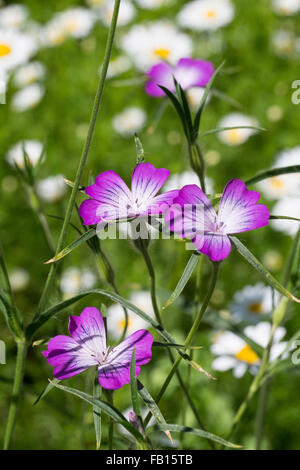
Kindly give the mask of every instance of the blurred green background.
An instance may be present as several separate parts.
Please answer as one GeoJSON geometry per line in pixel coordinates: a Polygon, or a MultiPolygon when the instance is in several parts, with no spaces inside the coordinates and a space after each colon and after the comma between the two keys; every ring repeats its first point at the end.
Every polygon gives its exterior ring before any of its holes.
{"type": "MultiPolygon", "coordinates": [[[[224,71],[217,77],[216,88],[240,103],[242,112],[255,118],[266,131],[258,133],[239,146],[226,146],[215,135],[205,137],[200,144],[207,162],[207,174],[214,182],[214,190],[218,194],[230,178],[247,179],[272,165],[276,153],[299,144],[299,107],[291,102],[291,83],[299,77],[299,58],[292,54],[277,55],[270,39],[276,31],[283,28],[296,34],[299,29],[299,16],[283,17],[274,14],[268,0],[235,0],[235,19],[231,24],[212,33],[189,33],[194,43],[194,56],[211,60],[216,67],[225,59],[224,71]],[[279,118],[273,119],[269,109],[275,106],[279,107],[279,118]]],[[[97,73],[104,50],[107,28],[98,21],[89,36],[80,40],[70,38],[58,47],[41,48],[34,57],[46,65],[45,95],[39,105],[22,113],[15,113],[9,106],[16,89],[9,83],[6,105],[0,105],[0,185],[7,176],[17,176],[4,157],[10,148],[21,139],[36,139],[45,143],[46,158],[38,170],[37,179],[60,173],[73,181],[82,149],[97,83],[97,73]]],[[[146,95],[141,80],[131,86],[121,81],[142,76],[133,66],[128,72],[107,81],[102,106],[82,183],[87,185],[90,172],[93,176],[112,168],[129,183],[136,159],[134,140],[117,134],[112,125],[113,117],[128,106],[139,106],[147,112],[147,124],[139,134],[145,150],[147,161],[176,173],[188,169],[188,157],[184,137],[173,109],[168,106],[154,133],[147,133],[161,102],[146,95]]],[[[94,434],[91,410],[76,398],[54,389],[39,405],[32,405],[53,372],[41,354],[42,347],[30,347],[25,374],[24,396],[21,401],[12,447],[18,449],[94,449],[94,434]]],[[[11,191],[2,183],[0,212],[1,236],[10,273],[19,266],[30,272],[30,281],[25,290],[16,292],[17,303],[27,322],[32,318],[49,268],[44,263],[50,256],[37,219],[30,208],[19,180],[11,191]]],[[[230,371],[214,373],[218,380],[211,382],[206,377],[191,371],[191,394],[208,431],[225,437],[235,412],[245,396],[252,379],[248,372],[242,379],[235,379],[230,371]]],[[[298,369],[275,376],[273,381],[268,405],[263,447],[269,449],[299,449],[299,373],[298,369]]],[[[149,290],[149,281],[143,261],[127,240],[105,240],[102,246],[115,268],[117,284],[122,295],[128,298],[134,290],[149,290]]],[[[176,285],[189,257],[182,244],[166,240],[153,241],[151,252],[157,273],[158,291],[161,303],[168,297],[176,285]]],[[[260,281],[260,276],[234,251],[223,264],[212,306],[216,310],[227,309],[237,289],[260,281]]],[[[261,260],[270,252],[279,259],[269,270],[280,280],[283,265],[292,243],[292,237],[268,228],[240,235],[240,239],[261,260]]],[[[191,325],[191,312],[195,281],[194,276],[184,290],[181,300],[163,313],[165,325],[180,343],[191,325]]],[[[0,365],[0,439],[2,439],[8,407],[15,362],[15,345],[2,318],[0,324],[0,339],[5,341],[7,348],[7,365],[0,365]]],[[[141,378],[153,396],[157,393],[170,368],[165,350],[156,349],[151,363],[142,370],[141,378]]],[[[22,3],[29,8],[31,18],[41,23],[49,21],[56,12],[76,6],[87,6],[85,2],[73,0],[54,0],[47,2],[29,0],[22,3]]],[[[58,333],[66,333],[68,314],[79,314],[85,305],[100,306],[97,298],[89,297],[53,319],[39,331],[37,339],[46,339],[58,333]]],[[[174,379],[161,403],[161,409],[167,421],[182,424],[182,396],[174,379]]],[[[137,9],[137,15],[131,24],[120,27],[117,37],[136,23],[164,18],[173,21],[185,2],[177,1],[164,8],[153,10],[137,9]]],[[[226,101],[212,97],[202,120],[202,131],[216,127],[221,117],[237,109],[226,101]]],[[[247,448],[253,448],[257,396],[251,405],[234,440],[247,448]]],[[[209,349],[211,342],[210,326],[203,322],[196,342],[204,347],[194,356],[211,373],[212,356],[209,349]]],[[[85,244],[64,259],[63,266],[83,266],[95,270],[93,255],[85,244]]],[[[299,327],[299,307],[291,306],[286,326],[289,338],[299,327]]],[[[67,380],[69,386],[89,390],[91,377],[88,372],[67,380]]],[[[130,406],[129,385],[115,394],[115,404],[123,410],[130,406]]],[[[184,438],[183,449],[209,449],[205,440],[189,436],[184,438]]],[[[68,199],[67,193],[60,203],[45,204],[45,213],[62,216],[68,199]]],[[[205,259],[201,295],[205,294],[209,273],[209,262],[205,259]]],[[[48,219],[55,240],[61,228],[61,220],[48,219]]],[[[70,227],[68,241],[74,240],[78,234],[70,227]]],[[[189,410],[186,423],[196,425],[189,410]]],[[[188,368],[181,363],[181,372],[186,378],[188,368]]],[[[54,293],[48,303],[53,304],[57,298],[54,293]]],[[[115,46],[113,58],[120,54],[115,46]]],[[[120,441],[119,448],[126,448],[126,444],[120,441]]],[[[74,214],[74,223],[79,224],[78,217],[74,214]]]]}

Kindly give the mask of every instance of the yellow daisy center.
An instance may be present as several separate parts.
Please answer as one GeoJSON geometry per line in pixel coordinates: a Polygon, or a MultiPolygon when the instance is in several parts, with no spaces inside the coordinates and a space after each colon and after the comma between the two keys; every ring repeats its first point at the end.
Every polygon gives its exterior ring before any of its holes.
{"type": "Polygon", "coordinates": [[[10,54],[11,50],[11,47],[9,45],[5,44],[0,44],[0,57],[3,57],[9,54],[10,54]]]}
{"type": "Polygon", "coordinates": [[[258,303],[254,303],[250,304],[248,308],[251,313],[254,314],[262,314],[263,312],[263,307],[261,302],[256,302],[258,303]]]}
{"type": "Polygon", "coordinates": [[[238,129],[233,129],[228,131],[227,138],[228,142],[232,144],[236,144],[241,142],[241,135],[238,129]]]}
{"type": "MultiPolygon", "coordinates": [[[[124,317],[124,319],[120,320],[117,324],[119,330],[123,331],[125,327],[126,322],[124,317]]],[[[128,324],[127,329],[132,325],[132,321],[129,317],[128,319],[128,324]]]]}
{"type": "Polygon", "coordinates": [[[245,345],[235,356],[238,360],[245,362],[249,364],[255,364],[259,362],[259,358],[257,354],[253,351],[249,345],[245,345]]]}
{"type": "Polygon", "coordinates": [[[154,54],[159,57],[165,60],[169,57],[170,53],[170,50],[165,48],[157,48],[154,50],[154,54]]]}
{"type": "Polygon", "coordinates": [[[274,177],[272,178],[271,179],[271,185],[275,188],[273,189],[277,189],[279,190],[283,189],[285,185],[283,181],[281,179],[274,177]]]}
{"type": "Polygon", "coordinates": [[[76,31],[78,28],[78,23],[77,19],[73,18],[69,20],[66,25],[66,31],[71,34],[72,33],[76,32],[76,31]]]}
{"type": "Polygon", "coordinates": [[[206,13],[207,18],[214,18],[216,16],[216,12],[213,10],[208,10],[206,13]]]}

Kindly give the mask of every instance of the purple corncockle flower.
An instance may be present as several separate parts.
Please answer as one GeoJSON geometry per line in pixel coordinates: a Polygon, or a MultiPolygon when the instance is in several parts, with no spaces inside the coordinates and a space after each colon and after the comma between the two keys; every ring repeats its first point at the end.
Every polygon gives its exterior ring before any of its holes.
{"type": "Polygon", "coordinates": [[[269,215],[269,210],[265,205],[256,203],[260,197],[259,191],[248,190],[243,180],[233,179],[226,184],[219,206],[218,214],[204,193],[197,185],[186,185],[180,191],[172,206],[165,214],[165,222],[170,228],[174,232],[182,238],[189,238],[200,252],[206,254],[213,261],[221,261],[229,255],[231,248],[231,243],[228,235],[248,231],[262,227],[268,224],[269,215]]]}
{"type": "Polygon", "coordinates": [[[135,348],[136,368],[136,377],[140,374],[141,366],[149,362],[152,355],[151,349],[153,341],[152,335],[147,331],[142,329],[135,332],[115,347],[111,348],[106,344],[106,333],[103,318],[99,310],[94,307],[86,307],[82,312],[80,316],[69,316],[69,331],[71,336],[59,335],[51,339],[48,344],[48,350],[43,352],[43,354],[54,368],[53,372],[55,377],[60,380],[66,379],[82,372],[92,366],[98,366],[98,379],[101,386],[107,389],[118,389],[130,382],[130,366],[133,350],[135,348]]]}
{"type": "Polygon", "coordinates": [[[170,174],[169,170],[162,168],[156,169],[151,163],[140,163],[135,168],[132,175],[131,191],[119,175],[113,171],[105,171],[97,176],[94,184],[85,188],[86,194],[93,198],[83,201],[79,209],[79,214],[83,219],[85,225],[93,225],[105,221],[151,215],[159,215],[171,205],[174,199],[178,194],[178,190],[173,190],[157,196],[156,195],[166,181],[170,174]]]}
{"type": "Polygon", "coordinates": [[[146,93],[154,97],[160,97],[165,96],[164,92],[158,85],[163,86],[172,92],[175,92],[174,77],[184,90],[194,87],[205,87],[209,81],[214,72],[214,67],[212,63],[201,59],[181,58],[175,67],[172,66],[165,62],[159,63],[153,66],[147,74],[149,78],[148,82],[146,84],[145,89],[146,93]]]}

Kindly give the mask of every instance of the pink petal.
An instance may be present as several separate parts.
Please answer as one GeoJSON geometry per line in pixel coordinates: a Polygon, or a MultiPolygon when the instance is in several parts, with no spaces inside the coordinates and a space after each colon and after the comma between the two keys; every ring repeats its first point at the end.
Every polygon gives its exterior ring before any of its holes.
{"type": "Polygon", "coordinates": [[[153,66],[147,74],[150,80],[146,84],[145,89],[146,93],[154,97],[160,97],[165,96],[164,91],[157,85],[161,85],[173,92],[175,91],[175,87],[174,83],[173,76],[174,71],[172,67],[166,63],[163,62],[153,66]]]}
{"type": "Polygon", "coordinates": [[[127,209],[131,204],[131,192],[125,183],[119,175],[113,171],[107,171],[98,175],[93,185],[86,187],[85,191],[92,199],[97,201],[96,212],[96,216],[100,219],[112,220],[127,216],[127,209]]]}
{"type": "Polygon", "coordinates": [[[82,202],[79,208],[79,214],[81,218],[82,218],[85,225],[91,225],[98,224],[101,220],[100,216],[97,213],[99,206],[100,203],[98,201],[91,199],[87,199],[82,202]]]}
{"type": "Polygon", "coordinates": [[[82,372],[91,366],[97,365],[97,361],[81,346],[72,338],[62,335],[58,335],[50,340],[48,344],[48,350],[43,352],[43,356],[47,357],[48,363],[54,367],[53,373],[56,378],[60,380],[66,379],[82,372]]]}
{"type": "Polygon", "coordinates": [[[179,194],[179,190],[171,190],[167,192],[153,198],[152,202],[148,210],[148,213],[153,215],[157,214],[161,214],[165,212],[169,207],[169,206],[173,204],[174,200],[178,195],[179,194]]]}
{"type": "Polygon", "coordinates": [[[198,237],[196,236],[194,240],[192,240],[199,251],[204,254],[208,256],[213,261],[220,261],[227,257],[231,250],[231,243],[229,238],[226,234],[212,233],[210,234],[205,234],[204,237],[198,237]]]}
{"type": "Polygon", "coordinates": [[[136,366],[136,376],[139,375],[141,368],[140,366],[149,362],[152,356],[151,347],[152,347],[153,339],[152,335],[147,330],[138,330],[127,338],[116,347],[109,352],[106,363],[98,368],[98,377],[100,385],[104,388],[111,389],[117,389],[130,382],[130,366],[133,350],[135,348],[136,366]]]}
{"type": "Polygon", "coordinates": [[[218,213],[218,221],[224,224],[223,232],[230,233],[237,233],[251,230],[262,227],[268,224],[269,215],[269,210],[264,204],[256,204],[260,197],[260,193],[248,190],[244,182],[237,179],[233,179],[227,183],[222,196],[218,213]]]}
{"type": "Polygon", "coordinates": [[[153,199],[163,185],[166,181],[170,174],[169,170],[162,168],[156,169],[152,164],[148,163],[141,163],[136,166],[132,175],[132,197],[134,202],[141,210],[141,212],[146,212],[153,199]]]}
{"type": "Polygon", "coordinates": [[[80,316],[69,316],[69,331],[74,340],[91,354],[96,357],[100,354],[104,355],[106,351],[106,333],[103,318],[100,311],[94,307],[86,307],[82,312],[80,316]]]}
{"type": "Polygon", "coordinates": [[[210,79],[214,72],[214,67],[211,62],[199,59],[183,58],[179,60],[179,61],[175,69],[175,77],[178,82],[184,90],[188,89],[192,87],[204,87],[209,83],[210,79]]]}

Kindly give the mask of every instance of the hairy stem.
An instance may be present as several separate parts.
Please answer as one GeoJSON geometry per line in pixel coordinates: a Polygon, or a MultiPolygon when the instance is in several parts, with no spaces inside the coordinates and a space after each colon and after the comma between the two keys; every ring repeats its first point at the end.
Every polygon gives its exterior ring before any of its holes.
{"type": "Polygon", "coordinates": [[[25,340],[17,340],[17,355],[15,373],[12,395],[5,432],[3,449],[6,450],[9,448],[15,424],[17,409],[20,396],[22,388],[23,376],[26,353],[26,345],[25,340]]]}
{"type": "MultiPolygon", "coordinates": [[[[115,34],[120,3],[121,0],[115,0],[113,13],[106,44],[105,52],[100,75],[96,94],[93,107],[86,140],[83,149],[76,174],[73,187],[67,207],[65,216],[56,249],[56,254],[58,254],[64,246],[67,234],[69,224],[71,219],[77,193],[85,167],[93,136],[103,94],[106,78],[109,63],[115,34]]],[[[48,298],[50,289],[55,275],[56,267],[57,263],[52,263],[49,272],[40,300],[37,313],[39,314],[43,308],[48,298]]]]}

